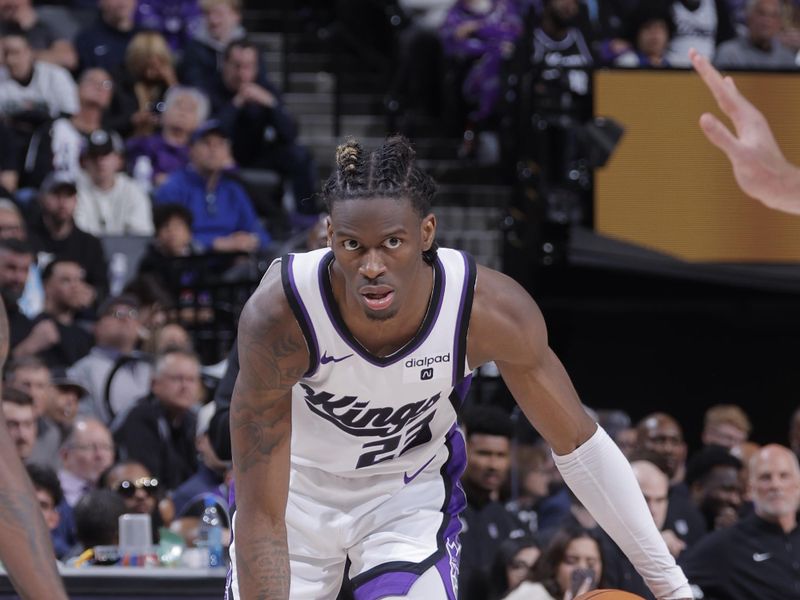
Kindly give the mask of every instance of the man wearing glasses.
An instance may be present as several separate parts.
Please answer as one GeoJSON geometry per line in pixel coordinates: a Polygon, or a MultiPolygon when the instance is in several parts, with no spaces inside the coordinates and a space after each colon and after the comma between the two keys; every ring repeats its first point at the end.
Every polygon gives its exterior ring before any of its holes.
{"type": "Polygon", "coordinates": [[[141,322],[139,315],[139,302],[135,297],[125,294],[107,299],[98,309],[98,320],[94,329],[95,343],[88,355],[76,362],[68,371],[68,376],[87,390],[89,397],[83,401],[89,403],[92,414],[105,423],[110,424],[115,416],[124,413],[138,400],[149,393],[152,374],[152,364],[141,359],[134,353],[139,337],[141,322]]]}
{"type": "Polygon", "coordinates": [[[97,487],[97,483],[101,474],[114,463],[114,446],[110,431],[104,424],[94,418],[82,418],[75,421],[71,434],[63,443],[59,454],[62,466],[58,473],[59,478],[66,502],[73,507],[84,493],[97,487]]]}
{"type": "Polygon", "coordinates": [[[194,410],[200,403],[201,386],[200,375],[200,364],[195,354],[182,350],[173,350],[161,355],[156,362],[150,395],[138,401],[116,427],[112,427],[121,460],[132,460],[142,463],[159,482],[168,490],[174,489],[197,471],[197,453],[195,445],[196,418],[194,410]]]}

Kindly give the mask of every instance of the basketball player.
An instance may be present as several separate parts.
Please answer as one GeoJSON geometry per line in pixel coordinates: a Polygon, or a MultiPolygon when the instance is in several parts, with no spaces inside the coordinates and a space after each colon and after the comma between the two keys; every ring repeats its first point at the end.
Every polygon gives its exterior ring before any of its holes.
{"type": "Polygon", "coordinates": [[[237,498],[228,599],[331,599],[339,589],[346,557],[352,562],[349,573],[357,599],[455,600],[458,574],[460,513],[466,502],[458,482],[466,463],[464,438],[456,425],[456,412],[466,393],[472,369],[493,360],[523,411],[552,447],[564,480],[634,563],[659,599],[691,598],[685,575],[676,565],[653,522],[628,462],[605,432],[587,416],[562,365],[549,348],[544,321],[536,304],[516,282],[497,272],[476,265],[467,254],[435,246],[436,219],[429,211],[435,189],[432,179],[415,166],[414,153],[404,138],[393,138],[369,155],[352,139],[337,150],[336,169],[322,191],[330,214],[327,230],[329,248],[288,256],[272,266],[242,313],[239,330],[240,370],[231,405],[231,427],[237,498]]]}
{"type": "Polygon", "coordinates": [[[730,118],[736,131],[735,135],[713,115],[706,113],[701,116],[700,125],[708,139],[725,153],[733,166],[736,181],[744,192],[771,208],[794,214],[800,214],[800,168],[788,162],[781,151],[764,116],[738,91],[732,77],[724,77],[711,65],[706,57],[700,55],[695,49],[690,49],[689,56],[693,65],[714,96],[721,110],[730,118]]]}
{"type": "MultiPolygon", "coordinates": [[[[0,559],[20,597],[26,600],[48,599],[67,600],[56,566],[55,556],[48,530],[45,525],[34,491],[8,432],[4,420],[0,419],[0,559]]],[[[0,372],[5,363],[9,347],[9,328],[4,304],[0,298],[0,372]]]]}

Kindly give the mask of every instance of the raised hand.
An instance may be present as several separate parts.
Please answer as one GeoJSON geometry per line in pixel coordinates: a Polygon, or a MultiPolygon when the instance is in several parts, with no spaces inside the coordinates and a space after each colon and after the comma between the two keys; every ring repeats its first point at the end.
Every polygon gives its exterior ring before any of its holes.
{"type": "Polygon", "coordinates": [[[786,160],[777,143],[763,114],[739,92],[732,78],[722,76],[707,59],[693,49],[688,53],[692,64],[713,95],[719,107],[730,119],[734,125],[735,133],[731,131],[711,113],[705,113],[700,118],[700,125],[707,138],[725,153],[732,165],[736,181],[744,192],[769,207],[800,215],[800,170],[786,160]]]}

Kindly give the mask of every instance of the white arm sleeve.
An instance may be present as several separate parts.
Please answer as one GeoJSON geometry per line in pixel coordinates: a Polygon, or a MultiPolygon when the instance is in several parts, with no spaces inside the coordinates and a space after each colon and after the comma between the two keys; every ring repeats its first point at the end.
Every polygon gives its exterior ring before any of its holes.
{"type": "Polygon", "coordinates": [[[657,598],[671,600],[693,597],[685,575],[676,564],[654,522],[629,463],[601,426],[597,431],[585,442],[571,453],[561,456],[553,454],[554,460],[565,481],[584,506],[624,552],[657,598]]]}

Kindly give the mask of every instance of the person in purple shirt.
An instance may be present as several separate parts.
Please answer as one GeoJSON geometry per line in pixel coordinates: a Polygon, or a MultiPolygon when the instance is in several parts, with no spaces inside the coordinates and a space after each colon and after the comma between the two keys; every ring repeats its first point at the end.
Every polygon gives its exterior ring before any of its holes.
{"type": "Polygon", "coordinates": [[[197,0],[172,0],[168,2],[161,0],[139,0],[135,16],[135,22],[140,29],[157,31],[164,36],[173,52],[180,54],[187,41],[199,30],[202,18],[202,13],[197,0]]]}
{"type": "Polygon", "coordinates": [[[469,63],[469,69],[462,85],[462,92],[466,100],[474,106],[467,117],[476,125],[492,117],[501,94],[500,73],[504,60],[511,56],[516,41],[523,29],[523,23],[515,2],[511,0],[458,0],[448,13],[440,32],[444,49],[446,55],[464,63],[469,63]]]}
{"type": "Polygon", "coordinates": [[[191,137],[189,165],[169,176],[165,182],[155,193],[155,204],[174,203],[185,205],[193,215],[193,237],[206,251],[227,252],[253,252],[266,249],[272,239],[261,224],[245,189],[225,172],[233,166],[229,139],[218,121],[211,120],[199,127],[191,137]]]}
{"type": "Polygon", "coordinates": [[[174,86],[168,90],[164,100],[164,111],[161,117],[161,130],[155,134],[131,139],[127,145],[128,171],[136,176],[143,163],[146,171],[151,173],[151,184],[158,186],[164,183],[168,175],[187,166],[189,162],[189,144],[192,133],[206,120],[209,112],[209,100],[199,89],[181,86],[174,86]]]}

